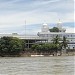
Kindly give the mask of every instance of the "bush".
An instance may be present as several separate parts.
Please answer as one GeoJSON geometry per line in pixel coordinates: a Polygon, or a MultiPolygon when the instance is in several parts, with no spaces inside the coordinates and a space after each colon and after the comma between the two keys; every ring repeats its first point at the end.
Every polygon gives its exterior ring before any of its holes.
{"type": "Polygon", "coordinates": [[[23,46],[24,44],[23,40],[17,39],[19,38],[11,37],[4,37],[0,38],[0,54],[1,56],[6,55],[19,55],[22,50],[23,50],[23,46]]]}
{"type": "Polygon", "coordinates": [[[51,52],[49,53],[57,52],[57,50],[61,50],[60,46],[61,48],[61,45],[52,43],[47,43],[45,44],[41,44],[43,45],[36,44],[32,45],[32,50],[35,50],[37,52],[44,52],[42,53],[47,52],[51,52]]]}

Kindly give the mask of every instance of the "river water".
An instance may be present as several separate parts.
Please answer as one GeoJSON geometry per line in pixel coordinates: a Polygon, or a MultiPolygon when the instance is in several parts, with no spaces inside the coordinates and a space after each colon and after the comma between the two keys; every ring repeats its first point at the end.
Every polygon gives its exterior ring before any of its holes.
{"type": "Polygon", "coordinates": [[[74,56],[58,56],[56,57],[6,57],[0,58],[0,75],[75,75],[74,72],[74,56]]]}

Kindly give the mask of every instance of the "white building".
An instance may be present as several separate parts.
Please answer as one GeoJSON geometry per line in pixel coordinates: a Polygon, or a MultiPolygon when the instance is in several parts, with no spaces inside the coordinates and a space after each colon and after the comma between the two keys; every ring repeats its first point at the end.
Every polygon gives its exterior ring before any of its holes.
{"type": "Polygon", "coordinates": [[[44,43],[48,42],[48,43],[52,42],[52,39],[58,35],[60,38],[63,38],[64,35],[67,39],[68,41],[68,48],[72,49],[75,48],[75,33],[65,33],[66,29],[65,30],[62,26],[62,23],[59,21],[57,24],[57,28],[59,28],[59,32],[50,32],[49,30],[49,26],[47,24],[43,24],[41,31],[42,32],[38,32],[37,35],[38,36],[35,36],[31,35],[33,36],[29,35],[30,36],[24,35],[19,35],[15,33],[13,34],[0,34],[0,38],[4,36],[15,37],[19,38],[20,39],[25,39],[26,41],[26,47],[29,48],[34,44],[37,43],[44,43]]]}
{"type": "Polygon", "coordinates": [[[50,33],[49,28],[47,24],[44,24],[42,29],[41,32],[38,33],[38,36],[44,38],[48,39],[48,42],[52,42],[52,39],[56,37],[57,35],[62,39],[64,35],[68,41],[68,48],[72,49],[75,48],[75,33],[67,33],[66,32],[65,33],[66,29],[62,27],[62,22],[59,21],[57,24],[57,28],[59,29],[59,32],[51,32],[50,33]]]}

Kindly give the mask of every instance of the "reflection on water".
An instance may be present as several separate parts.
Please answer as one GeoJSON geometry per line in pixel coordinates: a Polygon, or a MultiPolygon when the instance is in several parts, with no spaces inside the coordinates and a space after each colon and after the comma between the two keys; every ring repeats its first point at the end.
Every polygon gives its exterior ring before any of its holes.
{"type": "Polygon", "coordinates": [[[65,56],[67,57],[63,56],[59,56],[61,57],[11,57],[13,58],[8,57],[0,58],[0,75],[74,75],[74,56],[65,56]]]}

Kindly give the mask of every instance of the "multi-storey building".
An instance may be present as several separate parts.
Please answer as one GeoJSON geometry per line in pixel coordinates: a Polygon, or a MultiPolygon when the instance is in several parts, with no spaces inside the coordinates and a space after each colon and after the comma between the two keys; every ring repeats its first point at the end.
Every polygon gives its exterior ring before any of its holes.
{"type": "Polygon", "coordinates": [[[11,34],[0,34],[0,37],[7,36],[12,37],[16,37],[20,39],[25,39],[26,41],[26,47],[29,48],[34,44],[37,43],[41,44],[39,43],[51,43],[53,38],[55,38],[57,35],[61,38],[63,38],[64,35],[67,39],[68,41],[68,48],[73,49],[75,49],[75,33],[68,33],[64,32],[67,30],[62,27],[62,23],[60,21],[57,25],[57,27],[59,30],[59,32],[50,32],[49,30],[49,26],[47,24],[43,24],[41,31],[42,32],[38,32],[36,36],[30,35],[29,36],[25,35],[11,34]]]}
{"type": "Polygon", "coordinates": [[[60,21],[57,25],[57,27],[59,30],[59,32],[51,32],[50,33],[49,28],[47,24],[43,24],[43,26],[41,32],[38,32],[38,36],[44,38],[46,38],[48,42],[52,42],[52,39],[56,37],[58,35],[62,40],[63,36],[65,36],[67,41],[68,41],[68,48],[72,49],[75,48],[75,33],[67,33],[66,32],[65,33],[66,29],[62,27],[62,23],[60,21]]]}

